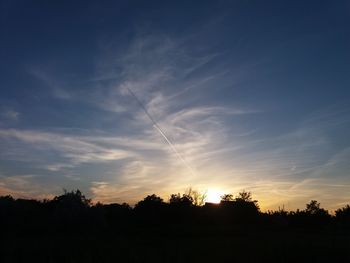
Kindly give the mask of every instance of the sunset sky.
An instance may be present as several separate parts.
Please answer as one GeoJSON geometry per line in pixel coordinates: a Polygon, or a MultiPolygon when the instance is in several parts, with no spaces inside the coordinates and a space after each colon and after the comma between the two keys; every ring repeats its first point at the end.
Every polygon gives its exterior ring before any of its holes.
{"type": "Polygon", "coordinates": [[[8,1],[0,1],[0,195],[31,198],[46,198],[62,193],[62,189],[79,189],[94,201],[134,203],[149,194],[156,193],[166,200],[171,193],[183,192],[188,187],[213,193],[236,193],[243,189],[251,191],[263,210],[284,207],[288,209],[302,208],[312,199],[318,200],[324,208],[332,210],[350,202],[350,1],[64,1],[8,1]]]}

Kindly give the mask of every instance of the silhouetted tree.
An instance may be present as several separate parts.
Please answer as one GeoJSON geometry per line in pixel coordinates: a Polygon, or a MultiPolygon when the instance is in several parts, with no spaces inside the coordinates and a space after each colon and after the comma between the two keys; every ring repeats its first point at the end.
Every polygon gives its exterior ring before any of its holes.
{"type": "Polygon", "coordinates": [[[337,209],[335,212],[335,214],[337,221],[348,226],[350,226],[350,206],[348,205],[345,206],[345,207],[337,209]]]}
{"type": "Polygon", "coordinates": [[[311,200],[310,203],[306,204],[306,207],[305,212],[311,214],[317,214],[320,210],[320,203],[315,200],[311,200]]]}
{"type": "Polygon", "coordinates": [[[311,200],[310,202],[306,204],[306,206],[305,210],[301,210],[297,209],[295,212],[291,212],[290,215],[290,219],[293,225],[296,225],[302,227],[309,228],[322,227],[326,225],[330,222],[331,218],[331,217],[328,212],[328,211],[320,207],[320,203],[315,200],[311,200]]]}
{"type": "Polygon", "coordinates": [[[234,201],[238,203],[245,204],[252,207],[253,208],[254,206],[256,210],[259,211],[260,209],[258,205],[258,201],[257,200],[253,200],[252,197],[251,192],[248,192],[244,190],[240,192],[239,192],[234,201]]]}
{"type": "Polygon", "coordinates": [[[91,200],[86,198],[81,192],[80,190],[68,191],[64,189],[64,194],[54,197],[53,200],[44,204],[46,208],[50,212],[52,216],[52,220],[55,222],[54,226],[56,226],[59,231],[69,232],[72,231],[84,231],[88,227],[89,221],[92,217],[89,215],[91,204],[91,200]]]}
{"type": "Polygon", "coordinates": [[[193,202],[194,202],[192,197],[186,194],[181,195],[180,193],[176,194],[173,194],[170,196],[169,203],[171,206],[180,207],[188,207],[192,206],[193,202]]]}
{"type": "Polygon", "coordinates": [[[241,191],[235,197],[231,194],[222,195],[220,204],[211,204],[200,206],[206,196],[190,188],[183,194],[172,194],[169,199],[169,203],[165,203],[162,198],[154,194],[147,196],[132,208],[127,204],[103,204],[99,203],[92,205],[91,200],[85,197],[78,189],[70,192],[66,191],[61,195],[55,197],[51,200],[37,201],[38,200],[15,199],[10,196],[0,197],[0,222],[7,233],[23,233],[32,234],[36,232],[65,233],[83,233],[87,230],[91,233],[98,233],[102,231],[118,233],[132,229],[146,229],[150,225],[159,227],[165,231],[169,226],[181,229],[190,229],[199,224],[209,228],[212,224],[219,224],[227,228],[232,224],[253,224],[261,226],[256,222],[262,222],[282,228],[304,227],[305,229],[325,226],[329,223],[336,220],[343,223],[336,225],[342,229],[347,229],[347,224],[350,220],[350,206],[348,205],[340,209],[336,210],[335,217],[330,216],[328,211],[322,208],[319,202],[312,200],[306,204],[305,210],[300,210],[288,212],[283,209],[261,213],[257,201],[253,199],[251,193],[246,191],[241,191]]]}
{"type": "Polygon", "coordinates": [[[194,191],[191,187],[187,189],[184,195],[188,197],[187,198],[192,200],[192,204],[195,206],[201,206],[205,204],[206,193],[200,193],[199,191],[195,190],[194,191]]]}
{"type": "Polygon", "coordinates": [[[251,192],[248,192],[244,190],[241,190],[243,191],[239,192],[237,196],[235,197],[235,201],[246,202],[256,202],[258,201],[253,201],[252,198],[251,192]]]}
{"type": "Polygon", "coordinates": [[[64,194],[59,196],[55,196],[52,202],[55,206],[64,208],[68,209],[68,208],[72,209],[89,208],[91,204],[91,200],[86,198],[81,192],[80,190],[72,191],[70,192],[65,189],[64,190],[64,194]]]}
{"type": "Polygon", "coordinates": [[[346,205],[345,207],[341,208],[340,208],[335,211],[336,217],[345,217],[350,219],[350,205],[346,205]]]}
{"type": "MultiPolygon", "coordinates": [[[[338,252],[349,248],[347,243],[350,217],[350,205],[337,209],[333,218],[316,200],[311,200],[303,210],[288,212],[283,209],[260,214],[257,201],[253,199],[250,192],[242,191],[235,197],[231,194],[223,195],[220,204],[208,204],[204,206],[193,200],[193,189],[183,194],[171,194],[168,204],[155,194],[147,196],[132,208],[127,204],[106,204],[98,203],[94,205],[79,190],[67,192],[50,200],[39,201],[35,200],[15,199],[10,196],[0,197],[0,221],[1,231],[0,240],[4,243],[0,257],[0,262],[23,262],[29,258],[38,258],[37,262],[87,262],[98,261],[105,262],[114,261],[129,262],[131,258],[130,253],[138,255],[133,262],[149,262],[141,256],[148,254],[147,249],[155,249],[157,256],[162,248],[169,247],[169,254],[173,253],[172,246],[175,242],[187,241],[189,236],[192,245],[196,242],[202,247],[201,239],[205,236],[210,241],[209,250],[214,246],[221,251],[226,251],[217,240],[232,238],[236,251],[243,250],[241,258],[234,258],[243,262],[252,250],[258,251],[258,262],[265,262],[266,257],[261,257],[262,250],[273,248],[274,255],[281,247],[280,243],[287,247],[277,260],[285,259],[285,255],[292,256],[297,252],[295,256],[283,261],[290,262],[313,262],[315,258],[319,262],[348,262],[348,256],[338,252]],[[339,223],[318,232],[316,230],[335,220],[339,223]],[[322,251],[332,251],[332,258],[324,259],[322,251]],[[241,234],[236,233],[249,233],[244,237],[249,242],[240,242],[241,234]],[[77,255],[92,252],[85,258],[76,259],[77,255]],[[251,241],[258,239],[256,247],[251,247],[251,241]],[[58,253],[64,253],[66,257],[54,258],[58,253]],[[302,241],[307,245],[299,245],[300,236],[306,239],[302,241]],[[298,257],[308,255],[307,260],[298,260],[298,257]],[[121,251],[128,251],[125,257],[120,256],[121,251]],[[261,240],[271,243],[266,247],[261,240]],[[124,247],[134,245],[130,251],[124,247]],[[297,230],[297,235],[292,234],[297,230]],[[17,253],[20,257],[16,258],[17,253]]],[[[188,247],[189,242],[175,248],[185,247],[187,256],[190,250],[194,253],[191,258],[198,257],[198,246],[188,247]]],[[[229,262],[232,258],[223,258],[220,253],[220,260],[229,262]]],[[[152,255],[153,262],[164,262],[164,257],[154,260],[152,255]]],[[[166,259],[172,257],[163,249],[161,253],[166,254],[166,259]]]]}
{"type": "Polygon", "coordinates": [[[328,217],[329,215],[328,211],[320,207],[320,203],[315,200],[311,200],[306,206],[305,212],[310,215],[320,216],[324,216],[328,217]]]}
{"type": "Polygon", "coordinates": [[[10,203],[14,201],[14,199],[11,195],[8,195],[4,196],[0,196],[0,205],[2,205],[10,203]]]}
{"type": "Polygon", "coordinates": [[[225,194],[221,196],[221,202],[229,202],[234,200],[234,198],[232,194],[225,194]]]}
{"type": "Polygon", "coordinates": [[[151,209],[156,208],[163,207],[165,203],[164,202],[162,198],[154,194],[150,195],[149,195],[143,199],[144,200],[138,202],[135,206],[135,209],[151,209]]]}
{"type": "Polygon", "coordinates": [[[164,221],[165,212],[166,204],[161,197],[158,196],[154,194],[150,195],[149,195],[142,200],[138,202],[135,206],[134,210],[137,216],[140,221],[141,222],[149,224],[157,224],[160,222],[164,221]]]}

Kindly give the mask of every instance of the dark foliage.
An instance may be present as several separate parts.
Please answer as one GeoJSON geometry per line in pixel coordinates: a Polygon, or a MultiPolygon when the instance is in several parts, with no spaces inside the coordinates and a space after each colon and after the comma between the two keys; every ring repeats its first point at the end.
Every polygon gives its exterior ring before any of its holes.
{"type": "Polygon", "coordinates": [[[39,201],[35,200],[14,199],[10,196],[0,197],[0,216],[1,234],[0,241],[4,243],[3,252],[0,256],[0,262],[27,262],[24,254],[40,262],[113,262],[116,258],[122,262],[185,262],[196,261],[209,262],[211,253],[203,257],[210,249],[203,240],[208,239],[212,244],[215,253],[226,247],[226,242],[233,242],[236,255],[232,255],[223,251],[216,256],[226,261],[234,261],[263,262],[265,256],[267,261],[280,262],[306,262],[312,260],[323,262],[345,262],[350,258],[341,252],[349,248],[350,226],[350,206],[348,205],[335,211],[335,215],[330,215],[316,200],[311,200],[304,209],[290,212],[281,209],[264,213],[260,211],[257,201],[252,199],[251,193],[243,191],[235,197],[231,194],[224,195],[220,204],[211,204],[199,205],[202,197],[191,189],[186,193],[171,195],[168,203],[156,195],[149,195],[132,207],[127,204],[93,204],[79,190],[67,192],[50,200],[39,201]],[[170,255],[173,248],[181,255],[181,259],[175,259],[170,255]],[[163,254],[147,255],[159,246],[163,254]],[[186,242],[193,247],[193,251],[181,246],[181,242],[186,242]],[[250,253],[250,247],[262,255],[257,257],[250,253]],[[208,247],[196,258],[192,258],[203,247],[208,247]],[[299,250],[301,259],[296,251],[293,255],[288,254],[292,249],[299,250]],[[36,254],[32,255],[34,250],[43,253],[42,257],[36,254]],[[116,256],[110,243],[116,244],[116,256]],[[168,241],[170,247],[165,246],[168,241]],[[71,251],[69,246],[75,247],[71,251]],[[54,248],[49,244],[54,244],[54,248]]]}

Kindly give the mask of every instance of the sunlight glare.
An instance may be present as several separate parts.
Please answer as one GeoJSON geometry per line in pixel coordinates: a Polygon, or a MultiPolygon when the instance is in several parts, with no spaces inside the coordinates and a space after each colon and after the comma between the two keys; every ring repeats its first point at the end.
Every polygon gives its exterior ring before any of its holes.
{"type": "Polygon", "coordinates": [[[223,192],[219,190],[215,189],[208,189],[207,193],[205,194],[207,195],[205,201],[209,203],[220,203],[221,197],[223,194],[223,192]]]}

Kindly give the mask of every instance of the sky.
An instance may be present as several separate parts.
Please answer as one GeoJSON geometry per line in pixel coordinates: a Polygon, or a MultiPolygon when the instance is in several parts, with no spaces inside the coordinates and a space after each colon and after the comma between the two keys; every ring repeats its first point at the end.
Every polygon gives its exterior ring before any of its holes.
{"type": "Polygon", "coordinates": [[[291,210],[304,207],[311,199],[317,199],[326,209],[333,210],[350,202],[350,1],[87,1],[0,1],[0,194],[24,198],[50,198],[67,190],[79,189],[96,203],[127,202],[131,204],[154,192],[167,200],[171,193],[183,193],[189,186],[202,192],[235,194],[244,189],[251,192],[263,210],[284,207],[291,210]]]}

